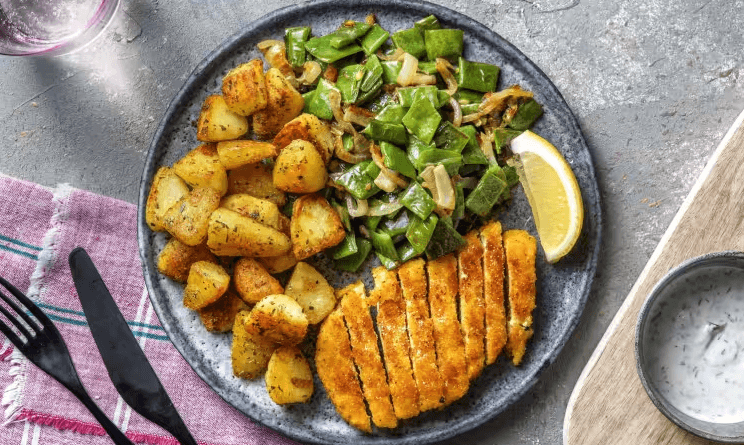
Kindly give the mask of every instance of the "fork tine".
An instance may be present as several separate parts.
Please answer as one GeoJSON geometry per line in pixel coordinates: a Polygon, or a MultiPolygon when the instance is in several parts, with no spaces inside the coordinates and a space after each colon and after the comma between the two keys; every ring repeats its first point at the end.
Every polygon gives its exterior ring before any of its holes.
{"type": "MultiPolygon", "coordinates": [[[[29,341],[33,336],[24,325],[5,308],[2,306],[0,306],[0,313],[6,317],[21,333],[29,341]]],[[[0,298],[12,307],[17,314],[21,315],[24,320],[29,319],[23,312],[19,310],[15,304],[5,296],[3,292],[0,291],[0,298]]],[[[34,326],[32,323],[28,323],[33,327],[34,326]]],[[[35,328],[34,333],[38,332],[35,328]]]]}
{"type": "Polygon", "coordinates": [[[20,349],[24,346],[24,342],[3,322],[0,319],[0,330],[16,347],[20,349]]]}
{"type": "MultiPolygon", "coordinates": [[[[37,305],[24,294],[21,292],[6,280],[0,276],[0,283],[28,309],[45,328],[51,329],[55,329],[51,321],[37,305]]],[[[34,325],[34,323],[30,323],[30,320],[24,311],[17,310],[29,324],[34,325]]]]}
{"type": "Polygon", "coordinates": [[[13,300],[9,298],[0,290],[0,298],[14,310],[29,326],[34,332],[38,333],[40,330],[35,321],[28,316],[25,311],[18,307],[18,306],[13,300]]]}

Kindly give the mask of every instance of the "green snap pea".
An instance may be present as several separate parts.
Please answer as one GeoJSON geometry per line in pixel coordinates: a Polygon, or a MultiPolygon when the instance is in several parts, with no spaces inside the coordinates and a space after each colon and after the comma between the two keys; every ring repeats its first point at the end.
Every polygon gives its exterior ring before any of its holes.
{"type": "Polygon", "coordinates": [[[459,128],[460,131],[468,136],[468,141],[462,152],[463,160],[464,164],[488,165],[488,160],[480,148],[476,135],[477,131],[475,127],[471,125],[466,125],[459,128]]]}
{"type": "Polygon", "coordinates": [[[408,138],[406,129],[402,124],[398,124],[376,120],[373,119],[369,124],[362,132],[366,136],[371,139],[390,142],[397,145],[406,145],[408,138]]]}
{"type": "Polygon", "coordinates": [[[382,216],[369,216],[365,217],[364,225],[368,228],[369,231],[373,231],[377,229],[378,226],[382,219],[382,216]]]}
{"type": "Polygon", "coordinates": [[[543,113],[542,106],[534,100],[531,100],[519,105],[517,112],[508,124],[509,127],[515,130],[525,130],[531,127],[534,123],[543,113]]]}
{"type": "Polygon", "coordinates": [[[335,260],[335,265],[338,269],[350,272],[356,272],[365,261],[372,250],[372,244],[369,240],[362,238],[356,239],[357,247],[357,252],[353,254],[336,261],[335,260]]]}
{"type": "Polygon", "coordinates": [[[432,150],[437,148],[432,144],[427,144],[422,141],[415,136],[411,135],[409,138],[409,142],[407,148],[407,155],[409,159],[417,170],[423,170],[425,166],[419,164],[419,160],[421,152],[428,150],[432,150]]]}
{"type": "Polygon", "coordinates": [[[463,47],[464,31],[457,29],[429,29],[424,32],[425,47],[428,60],[434,60],[439,57],[453,59],[462,55],[463,47]]]}
{"type": "Polygon", "coordinates": [[[383,68],[378,58],[374,55],[370,55],[364,65],[365,70],[365,74],[360,86],[361,91],[365,92],[375,88],[378,84],[381,85],[383,73],[383,68]]]}
{"type": "Polygon", "coordinates": [[[417,216],[414,216],[413,220],[406,231],[406,237],[418,255],[424,252],[431,239],[438,221],[438,217],[432,213],[427,218],[423,219],[417,216]]]}
{"type": "Polygon", "coordinates": [[[505,129],[495,129],[494,132],[494,148],[497,153],[501,153],[502,148],[506,146],[509,143],[516,137],[520,135],[522,132],[521,130],[505,129]]]}
{"type": "Polygon", "coordinates": [[[469,142],[469,136],[465,133],[456,127],[449,121],[444,120],[439,126],[434,136],[433,141],[437,147],[446,150],[461,152],[469,142]]]}
{"type": "Polygon", "coordinates": [[[463,164],[462,155],[455,151],[449,150],[435,149],[421,152],[415,164],[422,167],[418,170],[423,170],[426,166],[442,164],[449,175],[452,176],[459,173],[459,169],[463,164]]]}
{"type": "Polygon", "coordinates": [[[305,105],[306,112],[313,114],[320,118],[328,120],[333,119],[333,112],[330,104],[329,93],[333,90],[339,91],[332,83],[322,77],[319,81],[318,85],[309,101],[305,105]]]}
{"type": "Polygon", "coordinates": [[[418,93],[417,98],[411,106],[406,114],[403,118],[403,123],[409,131],[425,143],[431,142],[442,119],[442,117],[432,103],[423,93],[418,93]]]}
{"type": "Polygon", "coordinates": [[[501,197],[504,190],[507,186],[506,181],[499,176],[503,173],[498,165],[494,165],[487,170],[481,178],[475,188],[471,191],[466,200],[465,204],[468,210],[479,216],[485,217],[491,210],[501,197]]]}
{"type": "Polygon", "coordinates": [[[411,220],[413,216],[407,211],[402,211],[392,218],[383,218],[380,229],[386,233],[392,238],[405,234],[412,221],[411,220]]]}
{"type": "Polygon", "coordinates": [[[462,182],[457,182],[454,186],[456,201],[455,207],[451,216],[453,220],[457,220],[463,218],[465,214],[465,205],[464,188],[462,182]]]}
{"type": "Polygon", "coordinates": [[[380,148],[383,158],[385,166],[400,173],[401,174],[412,179],[415,179],[417,175],[416,169],[408,158],[406,153],[403,150],[388,142],[384,141],[380,143],[380,148]]]}
{"type": "Polygon", "coordinates": [[[383,70],[383,83],[389,85],[397,83],[397,78],[399,74],[402,65],[401,62],[393,61],[383,61],[381,63],[383,70]]]}
{"type": "Polygon", "coordinates": [[[392,34],[392,40],[396,47],[401,49],[419,59],[423,59],[426,54],[426,49],[423,35],[421,33],[417,28],[410,28],[409,29],[398,31],[392,34]]]}
{"type": "Polygon", "coordinates": [[[436,203],[428,192],[416,181],[412,181],[402,194],[400,199],[401,203],[415,215],[422,219],[426,219],[436,207],[436,203]]]}
{"type": "Polygon", "coordinates": [[[354,166],[342,174],[335,182],[345,188],[351,195],[357,199],[367,199],[381,190],[373,182],[379,172],[379,168],[371,160],[367,160],[354,165],[354,166]]]}
{"type": "Polygon", "coordinates": [[[429,61],[423,61],[418,63],[418,71],[420,71],[427,74],[437,74],[436,63],[437,62],[429,61]]]}
{"type": "Polygon", "coordinates": [[[325,36],[312,38],[305,42],[305,49],[317,59],[326,63],[333,63],[339,60],[362,51],[362,47],[356,44],[351,44],[341,48],[335,48],[330,44],[335,34],[329,34],[325,36]]]}
{"type": "Polygon", "coordinates": [[[398,124],[402,124],[402,120],[406,113],[407,109],[398,104],[390,103],[385,106],[377,115],[374,119],[384,122],[394,123],[398,124]]]}
{"type": "Polygon", "coordinates": [[[351,25],[349,27],[346,23],[333,33],[333,36],[330,40],[330,44],[333,48],[340,49],[354,42],[365,35],[369,31],[371,27],[369,24],[362,22],[347,22],[351,25]]]}
{"type": "Polygon", "coordinates": [[[420,31],[423,35],[426,30],[441,29],[441,25],[437,18],[433,15],[428,15],[430,16],[425,17],[414,23],[414,27],[420,31]]]}
{"type": "Polygon", "coordinates": [[[413,245],[409,241],[404,241],[400,246],[396,248],[398,256],[401,262],[406,262],[420,255],[423,252],[417,252],[413,245]]]}
{"type": "Polygon", "coordinates": [[[472,62],[465,60],[462,56],[458,60],[458,66],[457,77],[458,87],[482,92],[492,92],[496,90],[500,69],[494,65],[478,62],[472,62]]]}
{"type": "Polygon", "coordinates": [[[478,92],[470,90],[464,89],[458,85],[458,91],[452,96],[461,103],[469,103],[480,104],[483,97],[483,93],[478,92]]]}
{"type": "MultiPolygon", "coordinates": [[[[388,257],[376,251],[375,250],[375,255],[377,256],[380,261],[380,262],[386,269],[391,270],[397,267],[400,263],[400,261],[388,257]]],[[[396,258],[397,256],[397,249],[396,251],[396,258]]]]}
{"type": "Polygon", "coordinates": [[[361,45],[366,55],[370,55],[376,52],[388,39],[390,35],[388,31],[385,30],[377,24],[371,26],[371,29],[366,34],[361,41],[361,45]]]}
{"type": "Polygon", "coordinates": [[[365,74],[365,66],[358,64],[352,64],[344,67],[339,70],[338,77],[335,86],[341,93],[342,99],[344,103],[356,103],[358,99],[361,84],[365,74]]]}
{"type": "Polygon", "coordinates": [[[379,254],[394,261],[398,260],[397,252],[393,242],[392,237],[385,232],[379,230],[379,227],[378,230],[370,232],[370,238],[376,254],[379,254]]]}
{"type": "Polygon", "coordinates": [[[304,64],[306,60],[306,56],[305,43],[308,39],[311,32],[311,28],[306,26],[301,27],[295,27],[287,28],[285,32],[285,43],[287,59],[288,61],[293,67],[298,68],[304,64]]]}
{"type": "Polygon", "coordinates": [[[451,218],[439,218],[431,238],[425,251],[427,258],[434,259],[446,255],[455,251],[466,243],[462,237],[454,227],[451,218]]]}
{"type": "Polygon", "coordinates": [[[438,90],[435,86],[430,86],[422,86],[399,88],[397,90],[397,95],[401,106],[408,108],[412,106],[418,95],[422,95],[428,99],[435,108],[439,108],[440,104],[438,90]]]}
{"type": "Polygon", "coordinates": [[[334,260],[345,258],[351,256],[359,251],[356,238],[353,231],[347,231],[346,235],[343,241],[338,245],[334,248],[332,256],[334,260]]]}

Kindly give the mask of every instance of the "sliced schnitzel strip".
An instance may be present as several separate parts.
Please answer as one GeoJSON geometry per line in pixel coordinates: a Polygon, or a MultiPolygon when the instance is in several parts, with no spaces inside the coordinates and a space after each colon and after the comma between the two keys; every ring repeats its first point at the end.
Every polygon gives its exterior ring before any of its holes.
{"type": "Polygon", "coordinates": [[[315,361],[318,375],[330,399],[341,417],[352,426],[363,431],[371,432],[371,425],[370,418],[367,412],[361,388],[353,361],[349,338],[340,308],[336,308],[323,322],[319,330],[316,343],[315,361]]]}
{"type": "Polygon", "coordinates": [[[470,232],[464,238],[467,244],[458,251],[459,281],[459,296],[458,301],[460,309],[460,322],[464,339],[468,375],[470,380],[475,379],[482,372],[485,362],[485,301],[483,293],[483,248],[476,232],[470,232]]]}
{"type": "Polygon", "coordinates": [[[378,339],[373,325],[373,321],[365,299],[365,290],[363,282],[359,281],[339,291],[337,295],[349,335],[353,360],[357,368],[362,385],[362,390],[374,423],[377,427],[392,428],[397,427],[397,419],[391,401],[391,396],[378,345],[378,339]]]}
{"type": "Polygon", "coordinates": [[[509,309],[507,352],[511,357],[514,365],[520,365],[525,352],[527,342],[533,335],[532,324],[533,320],[532,313],[536,305],[536,275],[535,264],[537,248],[537,240],[524,230],[507,230],[503,236],[504,248],[506,257],[509,309]]]}
{"type": "Polygon", "coordinates": [[[485,300],[486,352],[486,365],[494,363],[506,344],[507,338],[507,329],[505,304],[504,275],[505,260],[502,239],[502,227],[500,222],[494,220],[480,229],[480,237],[483,247],[484,300],[485,300]]]}
{"type": "Polygon", "coordinates": [[[396,272],[380,266],[372,270],[376,288],[369,294],[376,294],[373,299],[377,301],[377,327],[382,345],[384,361],[394,409],[396,416],[402,420],[416,416],[420,412],[418,402],[419,396],[411,365],[409,340],[407,331],[406,312],[405,304],[396,272]]]}
{"type": "Polygon", "coordinates": [[[436,345],[437,362],[444,385],[444,391],[445,405],[450,404],[463,396],[469,388],[469,382],[464,342],[458,319],[456,298],[458,291],[458,279],[457,260],[452,253],[427,262],[427,269],[429,281],[429,301],[431,317],[433,322],[436,345]]]}
{"type": "Polygon", "coordinates": [[[419,407],[422,412],[443,406],[444,400],[443,386],[436,360],[436,353],[432,319],[431,321],[427,297],[427,281],[425,269],[425,261],[419,258],[407,262],[398,268],[398,275],[405,302],[407,326],[410,343],[410,356],[416,384],[419,394],[419,407]]]}

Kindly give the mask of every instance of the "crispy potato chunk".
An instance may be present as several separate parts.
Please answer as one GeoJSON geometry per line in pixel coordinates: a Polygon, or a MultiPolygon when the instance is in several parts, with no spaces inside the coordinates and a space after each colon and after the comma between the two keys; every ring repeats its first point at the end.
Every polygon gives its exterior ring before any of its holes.
{"type": "Polygon", "coordinates": [[[169,167],[160,167],[154,176],[147,201],[145,214],[147,223],[151,230],[156,231],[164,231],[166,230],[162,223],[165,212],[178,202],[182,198],[188,194],[189,189],[186,183],[169,167]]]}
{"type": "Polygon", "coordinates": [[[290,297],[282,294],[268,295],[260,300],[251,311],[247,324],[249,331],[253,330],[270,340],[283,345],[295,345],[301,342],[307,333],[308,321],[300,305],[290,297]]]}
{"type": "Polygon", "coordinates": [[[222,200],[220,206],[236,212],[253,219],[267,226],[279,229],[279,218],[280,212],[275,203],[264,199],[254,197],[247,194],[235,194],[226,196],[222,200]]]}
{"type": "Polygon", "coordinates": [[[208,221],[207,245],[213,253],[219,256],[241,256],[256,257],[277,256],[286,253],[291,247],[291,243],[288,237],[274,228],[266,226],[250,218],[233,211],[223,208],[219,208],[213,211],[208,221]]]}
{"type": "Polygon", "coordinates": [[[203,186],[204,187],[210,187],[218,191],[223,196],[227,190],[227,173],[225,168],[220,161],[215,144],[208,143],[199,146],[192,150],[174,164],[173,169],[175,173],[187,183],[193,187],[203,186]]]}
{"type": "Polygon", "coordinates": [[[273,142],[277,149],[281,151],[293,141],[298,139],[310,142],[316,148],[326,164],[330,161],[334,148],[334,140],[328,125],[316,116],[308,113],[303,113],[285,125],[274,138],[273,142]]]}
{"type": "MultiPolygon", "coordinates": [[[[298,262],[291,248],[289,251],[282,255],[274,257],[268,257],[258,258],[258,261],[266,268],[269,273],[274,274],[280,273],[290,269],[295,266],[298,262]]],[[[290,237],[290,218],[280,212],[279,217],[279,231],[290,237]]]]}
{"type": "Polygon", "coordinates": [[[265,108],[268,102],[268,97],[264,75],[263,66],[263,61],[260,59],[253,59],[234,68],[225,75],[222,82],[222,91],[225,102],[228,108],[233,112],[240,115],[247,116],[265,108]]]}
{"type": "Polygon", "coordinates": [[[189,309],[196,310],[200,309],[215,302],[227,291],[230,280],[230,276],[222,266],[206,261],[198,261],[191,266],[184,292],[183,302],[185,307],[189,309]]]}
{"type": "Polygon", "coordinates": [[[304,100],[301,94],[287,81],[282,73],[277,68],[270,68],[265,74],[265,79],[268,96],[268,102],[265,108],[253,114],[254,133],[263,139],[269,139],[274,137],[282,128],[287,123],[299,115],[304,107],[304,100]]]}
{"type": "Polygon", "coordinates": [[[277,189],[292,193],[311,193],[321,190],[327,182],[328,175],[324,161],[311,142],[300,140],[295,140],[285,147],[277,157],[273,171],[273,183],[277,189]]]}
{"type": "Polygon", "coordinates": [[[261,163],[256,163],[247,165],[230,171],[228,175],[228,194],[232,194],[245,193],[255,197],[265,199],[273,202],[280,207],[286,203],[286,196],[284,192],[279,190],[274,186],[272,176],[272,166],[261,163]]]}
{"type": "Polygon", "coordinates": [[[249,131],[249,122],[247,118],[230,111],[222,95],[211,95],[206,98],[202,106],[200,114],[197,123],[197,140],[205,142],[215,142],[236,139],[249,131]]]}
{"type": "Polygon", "coordinates": [[[249,140],[235,140],[233,141],[225,141],[217,143],[217,151],[221,163],[228,170],[237,168],[244,165],[256,163],[269,158],[274,158],[278,155],[278,150],[272,143],[249,140]]]}
{"type": "Polygon", "coordinates": [[[296,346],[282,346],[275,350],[270,359],[265,376],[266,387],[269,395],[274,402],[281,405],[286,404],[308,402],[314,391],[313,376],[308,361],[296,346]]]}
{"type": "Polygon", "coordinates": [[[249,308],[238,295],[229,288],[224,295],[215,302],[202,308],[197,311],[203,324],[208,331],[213,332],[227,332],[232,330],[236,315],[241,310],[249,308]]]}
{"type": "Polygon", "coordinates": [[[306,315],[309,324],[316,324],[321,322],[326,316],[332,312],[336,304],[336,299],[334,289],[329,285],[327,281],[315,268],[304,262],[298,262],[288,283],[284,292],[287,295],[293,298],[299,303],[306,315]]]}
{"type": "Polygon", "coordinates": [[[202,244],[195,246],[189,246],[183,243],[176,238],[171,238],[167,243],[161,252],[158,257],[157,267],[160,273],[178,282],[186,282],[192,264],[198,261],[208,261],[217,264],[219,259],[207,248],[206,244],[202,244]]]}
{"type": "Polygon", "coordinates": [[[266,369],[274,350],[278,347],[276,344],[262,336],[254,329],[249,327],[248,321],[251,311],[241,310],[236,316],[233,328],[231,355],[233,373],[239,378],[253,379],[261,375],[266,369]]]}
{"type": "Polygon", "coordinates": [[[284,293],[284,289],[279,281],[271,275],[259,262],[252,258],[243,257],[238,260],[235,265],[233,276],[235,287],[241,299],[247,303],[252,304],[256,303],[268,295],[284,293]]]}
{"type": "Polygon", "coordinates": [[[211,214],[219,206],[220,196],[218,191],[209,187],[195,187],[191,192],[180,200],[167,211],[163,218],[163,225],[169,233],[185,244],[192,246],[196,246],[203,243],[207,236],[208,221],[211,214]]]}
{"type": "Polygon", "coordinates": [[[317,194],[303,195],[295,201],[293,207],[293,215],[291,219],[291,235],[293,252],[298,260],[303,260],[325,249],[336,245],[344,239],[345,231],[339,215],[331,206],[325,198],[317,194]]]}

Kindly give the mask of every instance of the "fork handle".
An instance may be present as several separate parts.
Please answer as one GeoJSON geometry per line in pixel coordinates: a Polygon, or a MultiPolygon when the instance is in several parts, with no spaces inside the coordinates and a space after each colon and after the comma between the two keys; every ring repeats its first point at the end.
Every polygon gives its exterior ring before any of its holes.
{"type": "Polygon", "coordinates": [[[81,385],[80,387],[72,386],[68,386],[68,388],[89,410],[111,438],[116,445],[133,445],[133,444],[106,415],[97,405],[81,385]]]}

